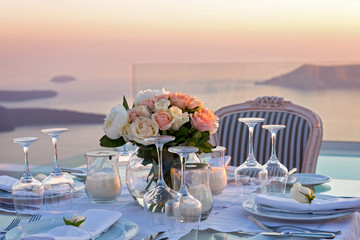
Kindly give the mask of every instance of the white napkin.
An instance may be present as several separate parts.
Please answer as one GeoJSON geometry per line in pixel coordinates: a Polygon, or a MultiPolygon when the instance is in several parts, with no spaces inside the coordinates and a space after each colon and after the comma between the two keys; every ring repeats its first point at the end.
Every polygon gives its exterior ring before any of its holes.
{"type": "Polygon", "coordinates": [[[16,182],[18,181],[18,179],[5,175],[1,175],[0,178],[0,189],[8,192],[11,192],[12,185],[16,182]]]}
{"type": "Polygon", "coordinates": [[[121,216],[120,212],[98,209],[90,209],[79,215],[87,217],[81,228],[78,228],[73,226],[65,225],[54,228],[48,232],[25,237],[21,240],[43,239],[60,240],[70,239],[79,240],[94,239],[100,236],[104,232],[108,230],[121,216]]]}
{"type": "Polygon", "coordinates": [[[307,213],[316,212],[336,210],[343,210],[360,209],[360,198],[337,198],[323,199],[315,198],[311,204],[307,204],[299,203],[294,200],[290,198],[286,198],[282,197],[265,195],[264,194],[260,194],[255,197],[255,204],[262,206],[262,205],[276,209],[282,210],[286,210],[296,212],[309,212],[307,213]]]}

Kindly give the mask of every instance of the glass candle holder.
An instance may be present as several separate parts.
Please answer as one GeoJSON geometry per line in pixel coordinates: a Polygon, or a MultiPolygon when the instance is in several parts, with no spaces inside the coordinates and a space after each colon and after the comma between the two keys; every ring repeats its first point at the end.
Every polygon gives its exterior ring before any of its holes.
{"type": "Polygon", "coordinates": [[[114,151],[96,151],[92,152],[86,153],[87,167],[87,174],[85,187],[86,193],[91,202],[96,203],[108,203],[115,202],[118,196],[120,195],[122,188],[118,166],[119,153],[114,151]]]}

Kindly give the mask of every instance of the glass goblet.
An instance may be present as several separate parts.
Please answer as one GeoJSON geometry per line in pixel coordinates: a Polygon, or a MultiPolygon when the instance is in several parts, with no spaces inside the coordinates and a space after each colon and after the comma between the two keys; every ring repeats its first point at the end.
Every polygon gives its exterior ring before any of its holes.
{"type": "Polygon", "coordinates": [[[276,135],[278,131],[278,130],[283,129],[287,126],[284,125],[264,125],[261,127],[268,130],[271,134],[272,149],[270,158],[264,166],[267,169],[268,173],[268,179],[266,188],[266,192],[269,193],[285,193],[286,185],[288,174],[288,170],[278,159],[276,153],[276,135]]]}
{"type": "Polygon", "coordinates": [[[18,182],[13,185],[11,190],[15,209],[19,217],[23,218],[27,215],[31,215],[40,211],[42,206],[44,190],[43,185],[39,181],[32,177],[29,167],[29,159],[28,152],[30,144],[38,140],[38,138],[32,137],[25,137],[21,138],[14,138],[12,142],[20,144],[23,148],[24,153],[25,157],[25,167],[23,175],[18,182]]]}
{"type": "Polygon", "coordinates": [[[267,171],[265,167],[258,163],[254,155],[253,146],[253,135],[254,127],[259,123],[265,120],[262,118],[239,118],[238,120],[243,123],[247,124],[249,131],[249,149],[248,156],[245,162],[235,169],[234,176],[235,174],[235,179],[238,193],[240,194],[240,200],[243,201],[247,197],[252,197],[256,194],[261,192],[265,192],[266,183],[267,179],[267,171]]]}
{"type": "Polygon", "coordinates": [[[161,229],[162,226],[167,225],[167,219],[165,213],[165,206],[166,202],[175,196],[176,192],[167,186],[164,180],[163,167],[162,155],[163,149],[164,144],[175,140],[175,136],[155,136],[145,138],[146,142],[156,145],[158,160],[158,176],[157,183],[144,194],[143,198],[145,213],[151,222],[150,226],[154,229],[161,229]]]}
{"type": "Polygon", "coordinates": [[[174,147],[170,147],[168,151],[179,155],[181,164],[181,179],[180,188],[178,192],[175,197],[166,203],[165,210],[169,220],[169,230],[172,236],[180,236],[185,233],[187,233],[194,229],[193,233],[194,233],[196,239],[198,227],[201,215],[202,210],[202,206],[201,202],[191,195],[188,191],[185,184],[186,180],[185,177],[186,165],[185,163],[188,158],[190,153],[194,153],[198,152],[198,148],[194,147],[186,146],[178,146],[174,147]]]}
{"type": "Polygon", "coordinates": [[[53,170],[49,176],[43,180],[44,192],[44,202],[48,211],[59,212],[65,211],[71,209],[73,196],[74,182],[72,178],[66,175],[64,175],[60,168],[58,163],[58,159],[57,146],[58,136],[69,130],[66,128],[52,128],[50,129],[42,129],[41,132],[51,136],[54,152],[54,163],[53,170]]]}

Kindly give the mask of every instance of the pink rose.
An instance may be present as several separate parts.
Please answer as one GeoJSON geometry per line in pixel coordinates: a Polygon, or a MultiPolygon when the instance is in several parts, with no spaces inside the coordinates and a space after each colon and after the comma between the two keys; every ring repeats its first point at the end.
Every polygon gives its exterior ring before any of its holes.
{"type": "Polygon", "coordinates": [[[130,123],[134,122],[135,120],[139,115],[138,116],[137,111],[138,107],[134,107],[134,108],[128,110],[129,120],[130,123]]]}
{"type": "Polygon", "coordinates": [[[157,102],[158,101],[162,99],[168,100],[170,96],[168,95],[170,94],[163,93],[165,94],[157,95],[155,97],[157,102]]]}
{"type": "Polygon", "coordinates": [[[196,129],[202,132],[209,131],[211,135],[212,134],[216,132],[218,128],[219,124],[218,121],[218,117],[214,115],[212,111],[208,109],[200,109],[199,111],[194,113],[190,115],[191,121],[190,121],[192,126],[196,129]]]}
{"type": "Polygon", "coordinates": [[[162,110],[159,110],[152,115],[152,121],[156,123],[160,130],[168,130],[171,126],[175,120],[176,119],[171,119],[171,117],[167,112],[167,111],[160,109],[162,110]]]}
{"type": "Polygon", "coordinates": [[[170,96],[171,104],[180,108],[181,109],[183,109],[188,105],[190,98],[189,96],[183,93],[178,93],[179,92],[175,93],[171,93],[170,96]]]}
{"type": "Polygon", "coordinates": [[[141,105],[148,107],[151,111],[152,110],[155,108],[155,104],[156,100],[155,98],[149,98],[147,99],[140,104],[141,105]]]}
{"type": "Polygon", "coordinates": [[[202,105],[202,101],[201,103],[200,100],[198,98],[194,97],[192,97],[192,99],[191,97],[187,106],[188,109],[193,109],[202,105]]]}

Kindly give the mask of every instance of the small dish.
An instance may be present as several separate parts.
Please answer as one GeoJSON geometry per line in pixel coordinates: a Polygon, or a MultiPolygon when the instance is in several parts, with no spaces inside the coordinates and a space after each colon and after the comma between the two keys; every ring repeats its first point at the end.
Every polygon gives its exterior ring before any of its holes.
{"type": "Polygon", "coordinates": [[[299,182],[304,186],[314,186],[326,183],[332,180],[331,179],[331,178],[327,176],[318,174],[300,173],[297,173],[290,175],[287,183],[289,185],[293,185],[294,183],[299,182]]]}

